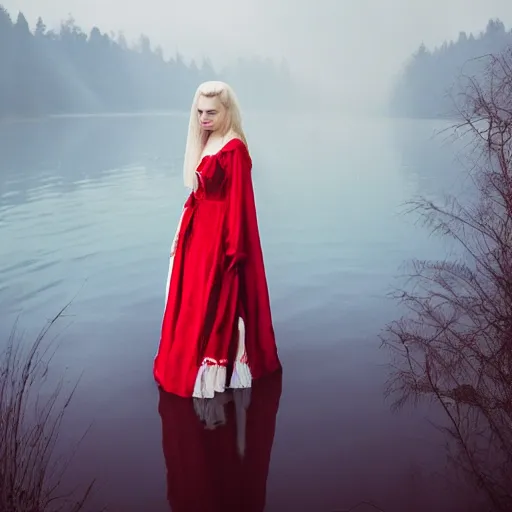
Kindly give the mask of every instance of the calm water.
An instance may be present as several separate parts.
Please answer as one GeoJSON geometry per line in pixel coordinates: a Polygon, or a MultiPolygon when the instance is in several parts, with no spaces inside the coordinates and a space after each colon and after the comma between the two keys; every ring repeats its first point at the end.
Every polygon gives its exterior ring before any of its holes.
{"type": "MultiPolygon", "coordinates": [[[[460,497],[468,494],[462,482],[447,476],[445,437],[429,421],[443,418],[433,406],[421,406],[393,414],[382,392],[388,373],[388,354],[380,348],[379,331],[401,313],[385,296],[396,282],[402,262],[412,257],[431,258],[445,255],[446,246],[399,212],[403,202],[420,193],[436,197],[458,185],[460,177],[453,147],[431,137],[444,126],[441,122],[330,118],[286,118],[252,115],[245,121],[254,162],[254,181],[276,332],[284,371],[267,486],[267,510],[322,511],[346,510],[367,499],[387,512],[468,510],[460,497]]],[[[93,504],[109,504],[114,511],[168,511],[166,469],[162,443],[162,416],[167,431],[196,428],[187,408],[163,404],[160,417],[158,391],[152,379],[152,361],[158,342],[170,243],[186,195],[181,183],[181,166],[187,117],[156,116],[66,119],[0,125],[0,334],[5,338],[17,317],[27,340],[68,301],[74,299],[66,317],[54,328],[61,344],[51,366],[53,376],[65,375],[70,386],[81,374],[81,381],[63,431],[63,443],[76,441],[92,421],[92,425],[68,473],[69,483],[98,480],[93,504]]],[[[272,431],[272,411],[254,395],[253,423],[264,417],[261,431],[272,431]]],[[[196,431],[183,439],[183,457],[196,452],[204,433],[196,431]]],[[[263,443],[257,428],[247,438],[248,450],[263,443]]],[[[167,453],[170,466],[176,466],[177,447],[167,453]]],[[[278,400],[279,389],[264,392],[278,400]]]]}

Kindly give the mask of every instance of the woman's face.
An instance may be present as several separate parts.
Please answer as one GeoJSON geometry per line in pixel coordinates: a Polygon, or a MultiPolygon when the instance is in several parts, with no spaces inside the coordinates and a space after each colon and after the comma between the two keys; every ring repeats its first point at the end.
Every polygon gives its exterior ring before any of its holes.
{"type": "Polygon", "coordinates": [[[211,132],[213,132],[223,127],[226,115],[226,109],[222,104],[218,96],[210,97],[203,96],[201,95],[198,100],[197,107],[197,113],[200,125],[202,129],[211,132]]]}

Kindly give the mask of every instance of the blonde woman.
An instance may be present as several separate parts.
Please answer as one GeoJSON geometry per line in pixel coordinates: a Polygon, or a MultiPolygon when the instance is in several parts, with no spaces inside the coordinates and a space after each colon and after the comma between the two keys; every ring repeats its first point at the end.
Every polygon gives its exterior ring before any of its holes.
{"type": "Polygon", "coordinates": [[[206,82],[199,86],[192,103],[184,165],[184,184],[192,190],[185,205],[172,247],[167,290],[167,296],[159,348],[154,363],[154,378],[163,390],[184,397],[211,398],[229,388],[250,388],[253,380],[280,369],[270,309],[270,304],[259,233],[251,175],[252,163],[242,125],[240,110],[233,90],[223,82],[206,82]]]}

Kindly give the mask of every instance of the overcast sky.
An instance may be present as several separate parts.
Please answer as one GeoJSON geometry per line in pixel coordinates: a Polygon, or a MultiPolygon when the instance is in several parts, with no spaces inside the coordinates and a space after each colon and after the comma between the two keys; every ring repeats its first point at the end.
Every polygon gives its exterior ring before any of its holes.
{"type": "Polygon", "coordinates": [[[239,55],[258,54],[275,58],[288,57],[292,69],[303,83],[316,83],[322,92],[332,95],[334,103],[359,102],[378,104],[386,93],[393,77],[409,54],[423,41],[428,46],[439,45],[446,39],[456,38],[461,30],[477,33],[485,28],[489,18],[500,17],[508,28],[512,28],[512,0],[214,0],[0,0],[14,18],[21,9],[32,27],[40,14],[50,28],[58,26],[61,20],[72,14],[78,25],[87,31],[95,24],[103,31],[123,31],[130,41],[142,33],[147,34],[154,45],[160,44],[168,55],[180,51],[186,58],[210,56],[214,64],[223,65],[239,55]]]}

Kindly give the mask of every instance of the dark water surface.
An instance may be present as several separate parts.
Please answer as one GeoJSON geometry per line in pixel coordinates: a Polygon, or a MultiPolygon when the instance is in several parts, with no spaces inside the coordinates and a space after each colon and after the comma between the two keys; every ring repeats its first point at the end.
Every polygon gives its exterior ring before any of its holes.
{"type": "MultiPolygon", "coordinates": [[[[454,148],[431,136],[445,126],[441,122],[329,118],[307,119],[253,115],[245,121],[252,152],[259,219],[279,349],[284,368],[282,380],[254,389],[246,426],[246,467],[237,467],[235,407],[233,401],[225,407],[229,425],[206,433],[195,420],[192,404],[167,397],[159,404],[159,393],[152,379],[152,360],[157,349],[170,244],[186,193],[181,185],[181,166],[187,117],[171,116],[61,119],[0,125],[0,333],[5,339],[17,317],[28,341],[67,301],[74,299],[66,317],[54,328],[61,344],[51,364],[52,375],[64,375],[69,386],[82,377],[63,430],[62,443],[77,441],[92,421],[92,427],[80,447],[67,476],[68,484],[97,479],[93,504],[109,504],[114,511],[168,511],[166,457],[168,462],[173,501],[191,488],[206,493],[208,477],[220,489],[223,475],[255,500],[264,500],[267,456],[272,448],[266,488],[267,511],[342,511],[369,500],[385,512],[471,510],[472,493],[447,462],[446,435],[431,424],[444,416],[436,405],[418,405],[392,414],[383,387],[389,375],[389,354],[381,349],[378,335],[385,324],[401,315],[395,304],[386,298],[404,261],[412,257],[429,258],[443,257],[447,247],[408,217],[400,215],[400,204],[419,193],[436,197],[461,182],[454,148]],[[242,472],[263,485],[244,488],[242,472]],[[167,437],[165,455],[162,446],[162,420],[167,437]]],[[[362,506],[357,511],[376,509],[362,506]]]]}

